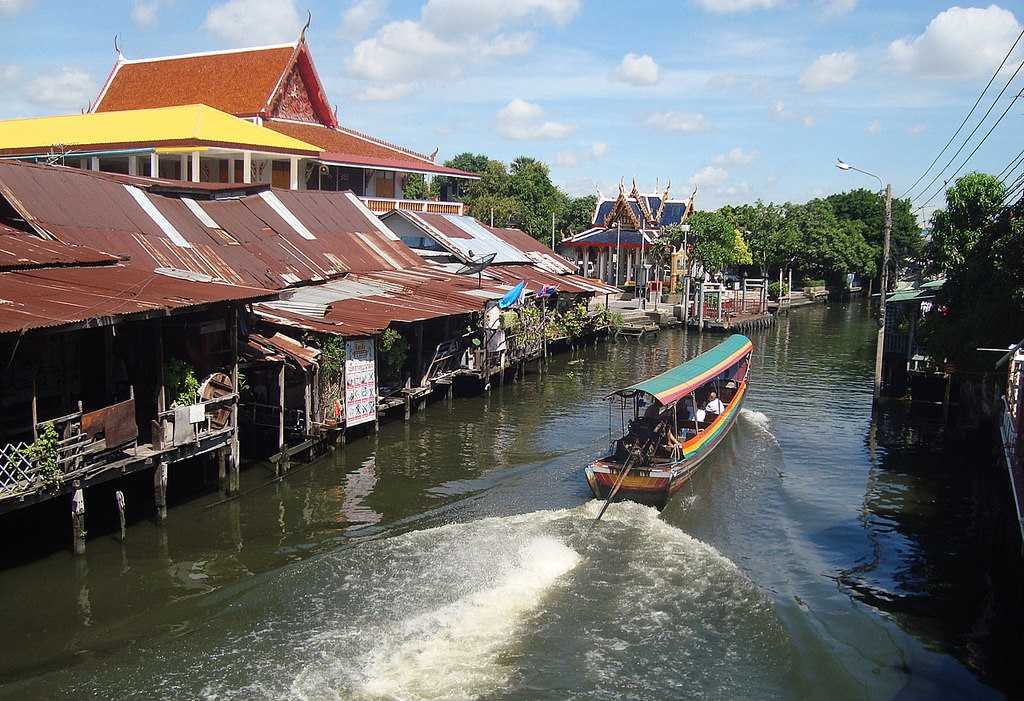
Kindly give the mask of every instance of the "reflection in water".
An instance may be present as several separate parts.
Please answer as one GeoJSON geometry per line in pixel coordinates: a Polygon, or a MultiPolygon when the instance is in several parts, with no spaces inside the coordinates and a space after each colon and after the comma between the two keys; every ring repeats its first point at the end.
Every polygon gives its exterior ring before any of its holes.
{"type": "Polygon", "coordinates": [[[617,503],[598,527],[580,468],[607,446],[609,411],[601,397],[690,357],[721,338],[669,331],[652,342],[604,344],[550,360],[548,373],[494,387],[489,395],[434,404],[408,423],[396,422],[274,482],[260,466],[243,472],[243,496],[223,503],[213,494],[175,507],[163,528],[145,521],[130,526],[127,543],[93,535],[84,560],[61,553],[0,573],[0,611],[8,634],[0,639],[0,697],[235,698],[672,698],[708,695],[725,698],[882,697],[940,692],[979,696],[988,693],[950,653],[984,674],[985,661],[967,641],[979,606],[962,602],[978,593],[970,567],[955,568],[972,551],[974,534],[947,524],[974,519],[970,480],[920,447],[902,448],[880,428],[870,441],[873,322],[861,305],[806,308],[756,334],[750,396],[733,432],[664,512],[617,503]]]}

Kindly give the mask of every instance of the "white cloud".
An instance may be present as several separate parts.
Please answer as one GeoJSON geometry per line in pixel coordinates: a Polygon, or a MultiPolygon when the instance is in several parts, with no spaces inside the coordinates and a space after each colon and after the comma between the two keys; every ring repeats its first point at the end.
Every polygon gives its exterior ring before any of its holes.
{"type": "Polygon", "coordinates": [[[922,134],[927,131],[927,125],[923,123],[919,123],[911,126],[906,129],[907,133],[912,136],[917,136],[922,134]]]}
{"type": "Polygon", "coordinates": [[[821,12],[827,17],[836,17],[848,14],[856,8],[857,4],[857,0],[818,0],[818,4],[821,8],[821,12]]]}
{"type": "Polygon", "coordinates": [[[713,163],[721,165],[723,164],[736,165],[747,165],[753,162],[759,154],[757,150],[751,151],[744,151],[741,147],[736,147],[726,153],[716,155],[712,160],[713,163]]]}
{"type": "Polygon", "coordinates": [[[31,0],[0,0],[0,17],[12,17],[24,10],[29,6],[31,0]]]}
{"type": "Polygon", "coordinates": [[[356,0],[343,12],[342,19],[341,35],[351,39],[361,38],[384,14],[388,4],[387,0],[356,0]]]}
{"type": "Polygon", "coordinates": [[[799,119],[804,126],[809,127],[815,125],[815,119],[813,115],[807,114],[800,115],[799,113],[789,110],[786,106],[785,102],[781,100],[776,100],[770,107],[772,114],[779,119],[787,120],[792,119],[799,119]]]}
{"type": "Polygon", "coordinates": [[[29,81],[26,87],[26,96],[29,101],[40,106],[56,109],[80,109],[89,105],[96,94],[97,88],[89,74],[80,68],[72,66],[64,66],[55,73],[39,75],[29,81]]]}
{"type": "Polygon", "coordinates": [[[423,78],[438,74],[448,76],[456,74],[458,70],[458,58],[461,54],[459,47],[444,41],[416,22],[407,20],[387,24],[372,37],[358,43],[345,63],[349,73],[357,77],[369,80],[386,81],[423,78]]]}
{"type": "Polygon", "coordinates": [[[855,54],[851,52],[837,52],[820,56],[802,73],[799,83],[804,89],[810,91],[817,91],[842,86],[851,80],[856,74],[860,65],[855,54]]]}
{"type": "Polygon", "coordinates": [[[644,120],[647,126],[670,131],[680,131],[686,133],[693,133],[706,131],[709,127],[708,121],[703,114],[670,111],[652,113],[644,120]]]}
{"type": "Polygon", "coordinates": [[[563,150],[565,151],[560,151],[555,154],[554,164],[563,167],[576,167],[578,164],[578,158],[575,152],[570,150],[563,150]]]}
{"type": "Polygon", "coordinates": [[[0,85],[5,85],[14,83],[20,75],[20,66],[13,64],[0,64],[0,85]]]}
{"type": "Polygon", "coordinates": [[[544,110],[538,105],[516,98],[499,111],[497,115],[497,132],[507,138],[515,140],[556,139],[565,138],[572,134],[575,129],[574,125],[559,122],[543,120],[544,110]]]}
{"type": "Polygon", "coordinates": [[[469,34],[490,34],[500,31],[505,27],[527,21],[549,21],[559,26],[564,26],[574,18],[581,8],[581,0],[428,0],[421,12],[422,23],[435,33],[444,36],[461,36],[469,34]]]}
{"type": "Polygon", "coordinates": [[[708,186],[720,186],[728,180],[729,174],[727,170],[719,166],[711,165],[707,165],[702,168],[689,179],[691,186],[695,185],[708,186]]]}
{"type": "Polygon", "coordinates": [[[410,94],[416,89],[416,85],[412,83],[405,83],[391,82],[381,85],[374,84],[368,86],[357,94],[358,99],[365,101],[392,101],[400,99],[410,94]]]}
{"type": "Polygon", "coordinates": [[[637,85],[652,85],[658,82],[660,75],[660,70],[658,65],[651,56],[646,54],[640,55],[632,53],[627,53],[612,74],[612,79],[622,82],[637,85]]]}
{"type": "Polygon", "coordinates": [[[277,43],[295,40],[303,23],[304,18],[300,18],[293,0],[228,0],[209,9],[203,27],[217,37],[236,46],[277,43]]]}
{"type": "Polygon", "coordinates": [[[1012,12],[993,4],[986,8],[970,8],[952,7],[938,14],[932,19],[923,33],[915,37],[893,41],[888,48],[888,58],[897,69],[928,77],[961,79],[980,76],[996,68],[1021,30],[1021,26],[1012,12]]]}
{"type": "Polygon", "coordinates": [[[592,157],[599,159],[602,158],[606,155],[608,148],[607,143],[603,142],[593,142],[590,149],[592,157]]]}
{"type": "Polygon", "coordinates": [[[130,15],[132,21],[136,26],[146,29],[152,28],[156,25],[159,6],[157,0],[135,0],[132,4],[130,15]]]}
{"type": "Polygon", "coordinates": [[[879,134],[881,132],[882,128],[880,120],[876,119],[871,121],[866,129],[866,133],[873,135],[879,134]]]}
{"type": "Polygon", "coordinates": [[[718,13],[724,13],[741,12],[759,9],[770,9],[781,5],[781,0],[696,0],[696,4],[708,11],[718,13]]]}

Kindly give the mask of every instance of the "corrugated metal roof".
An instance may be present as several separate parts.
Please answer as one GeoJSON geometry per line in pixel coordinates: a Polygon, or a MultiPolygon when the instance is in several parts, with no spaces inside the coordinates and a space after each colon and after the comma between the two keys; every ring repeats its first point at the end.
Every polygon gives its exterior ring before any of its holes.
{"type": "Polygon", "coordinates": [[[0,271],[21,270],[35,268],[111,264],[118,262],[121,258],[86,247],[69,245],[58,242],[50,241],[4,226],[0,224],[0,271]]]}
{"type": "Polygon", "coordinates": [[[492,254],[496,255],[492,263],[528,263],[529,260],[522,251],[502,238],[470,216],[414,212],[403,210],[394,210],[400,215],[404,215],[441,245],[467,262],[478,260],[492,254]]]}
{"type": "Polygon", "coordinates": [[[393,322],[408,323],[452,315],[467,314],[482,311],[487,300],[500,298],[506,292],[485,278],[479,290],[477,279],[432,270],[426,267],[399,271],[380,271],[351,275],[346,278],[284,292],[282,299],[259,304],[254,308],[263,319],[274,323],[347,336],[366,336],[379,334],[393,322]]]}
{"type": "Polygon", "coordinates": [[[254,301],[268,298],[274,294],[260,289],[186,280],[121,264],[107,266],[76,268],[51,268],[0,273],[0,333],[72,325],[113,316],[124,317],[155,311],[182,309],[221,301],[254,301]]]}
{"type": "Polygon", "coordinates": [[[259,194],[221,200],[197,200],[191,205],[184,200],[137,189],[89,171],[0,161],[0,191],[31,226],[66,243],[81,244],[130,258],[133,263],[151,268],[170,267],[210,275],[225,282],[277,289],[349,273],[424,265],[422,260],[387,231],[376,217],[346,193],[304,192],[268,190],[314,237],[305,237],[259,194]],[[193,211],[196,206],[219,227],[211,228],[193,211]],[[150,203],[159,217],[143,208],[150,203]]]}

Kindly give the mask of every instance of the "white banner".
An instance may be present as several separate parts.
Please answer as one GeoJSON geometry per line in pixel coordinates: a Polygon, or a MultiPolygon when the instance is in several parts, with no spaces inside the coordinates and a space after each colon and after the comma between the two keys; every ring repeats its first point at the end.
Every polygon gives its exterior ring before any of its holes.
{"type": "Polygon", "coordinates": [[[347,426],[353,426],[376,420],[377,398],[375,368],[375,341],[371,338],[346,340],[345,381],[345,417],[347,426]]]}

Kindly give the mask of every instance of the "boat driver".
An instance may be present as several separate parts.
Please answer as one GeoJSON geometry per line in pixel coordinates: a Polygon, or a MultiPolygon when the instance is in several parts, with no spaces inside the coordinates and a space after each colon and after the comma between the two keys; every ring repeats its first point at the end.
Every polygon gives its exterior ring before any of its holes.
{"type": "Polygon", "coordinates": [[[725,412],[725,406],[721,400],[717,396],[713,390],[709,395],[709,398],[705,408],[706,413],[718,416],[725,412]]]}

